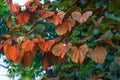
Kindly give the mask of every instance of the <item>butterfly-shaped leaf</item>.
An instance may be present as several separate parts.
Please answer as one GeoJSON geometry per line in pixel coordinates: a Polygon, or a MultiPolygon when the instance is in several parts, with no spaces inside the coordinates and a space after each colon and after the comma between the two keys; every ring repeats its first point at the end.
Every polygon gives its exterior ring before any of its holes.
{"type": "Polygon", "coordinates": [[[80,12],[74,11],[72,14],[73,19],[74,19],[79,22],[82,23],[87,21],[87,19],[94,13],[92,11],[88,11],[82,14],[80,12]]]}

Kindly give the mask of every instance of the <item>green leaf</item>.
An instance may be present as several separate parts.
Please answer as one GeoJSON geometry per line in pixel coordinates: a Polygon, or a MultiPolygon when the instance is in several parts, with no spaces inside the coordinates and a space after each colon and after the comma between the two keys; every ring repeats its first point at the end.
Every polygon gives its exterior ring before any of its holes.
{"type": "Polygon", "coordinates": [[[93,36],[94,26],[91,26],[88,30],[88,36],[93,36]]]}

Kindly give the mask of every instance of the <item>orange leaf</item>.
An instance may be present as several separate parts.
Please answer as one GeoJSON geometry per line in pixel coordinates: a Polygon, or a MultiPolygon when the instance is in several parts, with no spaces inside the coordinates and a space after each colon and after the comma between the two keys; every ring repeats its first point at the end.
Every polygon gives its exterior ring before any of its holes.
{"type": "Polygon", "coordinates": [[[7,22],[6,23],[9,28],[13,27],[12,26],[12,21],[10,16],[9,15],[7,22]]]}
{"type": "Polygon", "coordinates": [[[51,40],[45,41],[45,39],[41,39],[43,38],[39,39],[39,45],[40,49],[44,52],[49,52],[50,51],[52,46],[55,42],[55,40],[51,40]]]}
{"type": "Polygon", "coordinates": [[[96,48],[92,51],[89,51],[88,54],[94,61],[98,63],[103,64],[107,55],[107,52],[105,48],[103,47],[94,47],[96,48]]]}
{"type": "Polygon", "coordinates": [[[26,11],[22,12],[19,12],[16,16],[16,20],[17,24],[21,24],[22,25],[27,24],[29,20],[31,15],[30,12],[26,11]]]}
{"type": "Polygon", "coordinates": [[[17,60],[19,51],[18,47],[14,45],[15,46],[6,46],[4,50],[6,57],[10,60],[15,62],[17,60]]]}
{"type": "Polygon", "coordinates": [[[32,42],[37,43],[39,42],[39,39],[38,38],[34,38],[32,41],[32,42]]]}
{"type": "Polygon", "coordinates": [[[53,45],[52,52],[55,56],[60,56],[62,58],[65,56],[66,50],[65,46],[62,44],[56,44],[54,47],[53,45]]]}
{"type": "Polygon", "coordinates": [[[32,62],[32,57],[33,57],[31,52],[27,52],[25,53],[24,54],[22,60],[22,64],[26,67],[30,66],[30,65],[32,62]]]}
{"type": "Polygon", "coordinates": [[[28,51],[32,51],[34,46],[36,45],[30,40],[26,40],[23,44],[22,42],[22,49],[23,49],[28,52],[28,51]]]}

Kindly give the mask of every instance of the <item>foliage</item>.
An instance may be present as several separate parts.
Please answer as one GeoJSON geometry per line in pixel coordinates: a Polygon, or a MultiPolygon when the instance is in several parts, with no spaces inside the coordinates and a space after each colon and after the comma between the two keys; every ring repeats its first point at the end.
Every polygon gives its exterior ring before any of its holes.
{"type": "Polygon", "coordinates": [[[119,69],[120,63],[120,25],[119,4],[119,0],[114,1],[112,0],[60,0],[51,2],[48,0],[44,0],[44,4],[42,4],[37,0],[31,0],[27,1],[24,5],[14,4],[11,0],[7,0],[7,3],[3,0],[0,3],[1,10],[0,19],[0,35],[1,33],[0,40],[0,53],[6,56],[8,60],[5,60],[6,63],[9,64],[7,68],[10,74],[8,76],[12,77],[17,76],[21,76],[21,80],[32,80],[38,77],[44,80],[48,79],[48,78],[52,80],[53,78],[56,80],[60,79],[61,80],[85,80],[90,79],[95,80],[99,79],[108,80],[116,80],[120,79],[119,74],[120,76],[120,67],[119,69]],[[9,13],[8,8],[10,11],[9,13]],[[8,14],[10,15],[5,15],[8,14]]]}

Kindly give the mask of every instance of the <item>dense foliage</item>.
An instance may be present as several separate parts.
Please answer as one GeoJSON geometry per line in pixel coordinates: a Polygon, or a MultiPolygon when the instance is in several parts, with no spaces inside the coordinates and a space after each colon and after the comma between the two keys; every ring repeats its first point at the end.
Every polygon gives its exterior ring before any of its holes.
{"type": "Polygon", "coordinates": [[[11,0],[3,1],[5,0],[0,0],[0,39],[0,53],[8,58],[4,61],[8,64],[6,68],[8,69],[9,75],[7,76],[12,77],[19,76],[21,80],[33,80],[37,78],[45,80],[47,79],[64,80],[90,80],[88,79],[95,80],[99,79],[106,80],[119,80],[120,78],[120,26],[120,0],[62,0],[56,0],[52,2],[48,0],[44,0],[44,3],[42,3],[38,0],[29,0],[23,5],[16,4],[11,0]]]}

